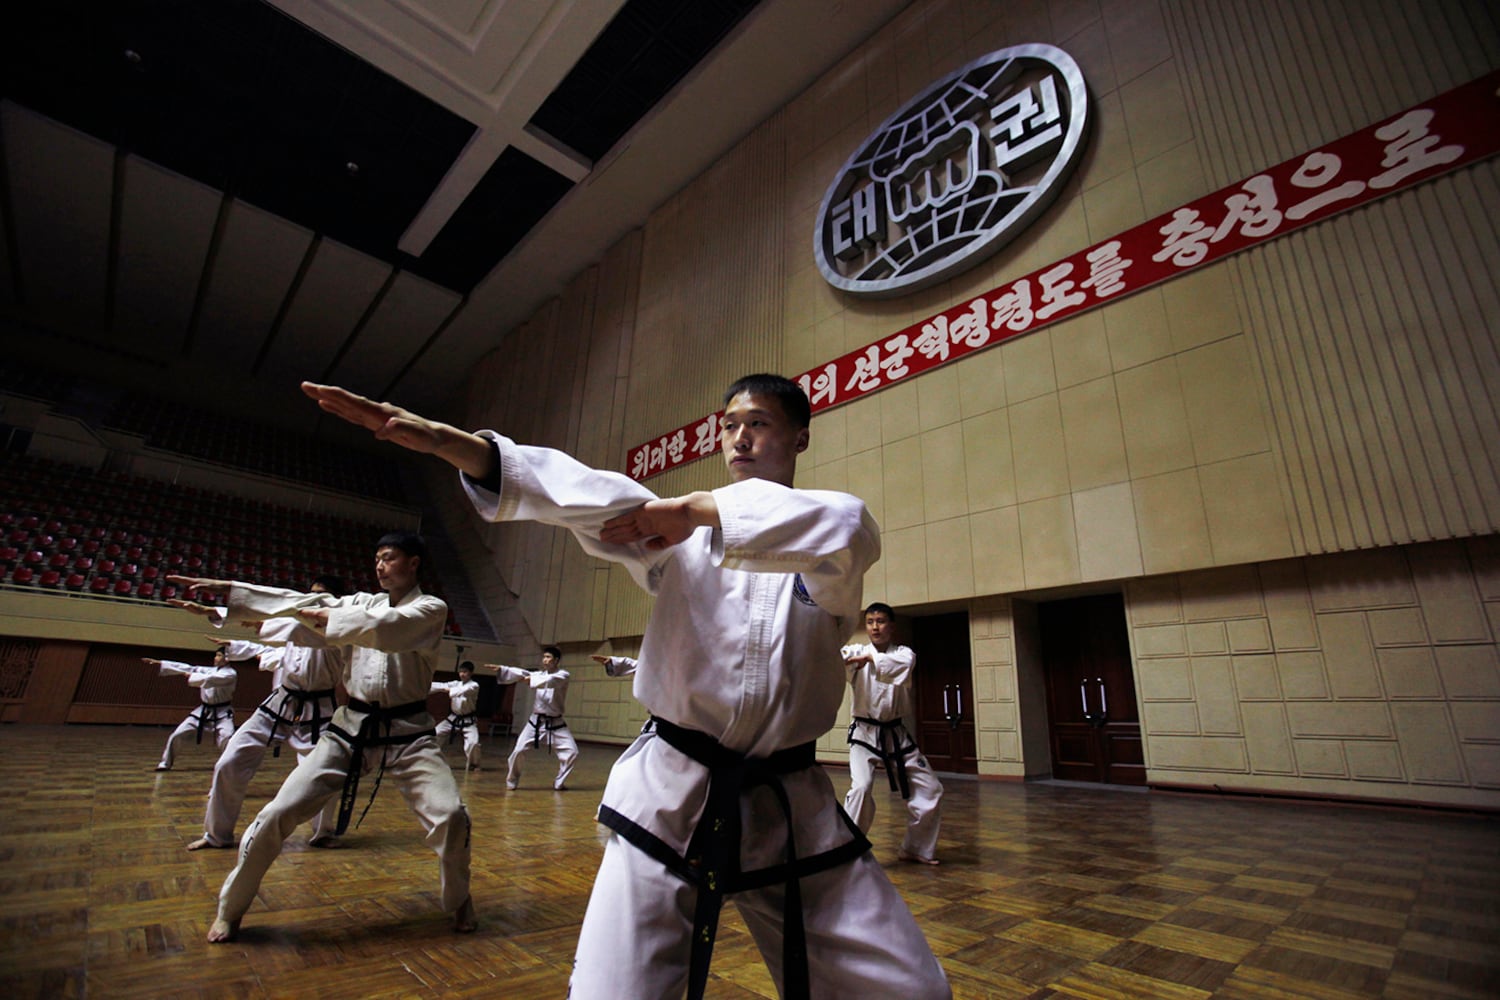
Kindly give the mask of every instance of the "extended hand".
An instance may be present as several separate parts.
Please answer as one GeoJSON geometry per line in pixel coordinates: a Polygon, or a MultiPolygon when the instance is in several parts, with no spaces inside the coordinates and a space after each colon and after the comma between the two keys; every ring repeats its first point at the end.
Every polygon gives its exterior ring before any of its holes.
{"type": "MultiPolygon", "coordinates": [[[[185,592],[190,597],[199,594],[217,596],[222,596],[228,593],[233,581],[175,575],[168,575],[165,579],[169,583],[180,585],[186,588],[185,592]]],[[[187,602],[180,602],[174,600],[169,602],[180,607],[185,607],[187,602]]]]}
{"type": "Polygon", "coordinates": [[[372,432],[377,439],[391,442],[420,453],[435,453],[442,444],[438,423],[390,403],[374,401],[340,387],[303,381],[300,388],[325,411],[372,432]]]}
{"type": "Polygon", "coordinates": [[[425,417],[390,403],[374,401],[340,387],[303,381],[301,387],[305,394],[316,401],[322,410],[372,432],[377,440],[387,441],[416,452],[436,455],[477,480],[485,480],[494,469],[490,444],[481,437],[425,417]]]}
{"type": "MultiPolygon", "coordinates": [[[[216,617],[218,608],[196,602],[177,598],[173,598],[165,602],[170,605],[187,611],[193,614],[205,617],[216,617]]],[[[186,578],[175,578],[169,575],[166,580],[173,581],[186,578]]]]}
{"type": "Polygon", "coordinates": [[[296,611],[297,616],[307,623],[321,629],[326,629],[329,618],[329,610],[320,608],[307,608],[296,611]]]}
{"type": "Polygon", "coordinates": [[[607,544],[623,544],[642,543],[646,549],[659,550],[684,541],[700,525],[718,526],[718,507],[711,493],[699,492],[678,497],[653,500],[634,510],[610,519],[601,528],[600,539],[607,544]]]}

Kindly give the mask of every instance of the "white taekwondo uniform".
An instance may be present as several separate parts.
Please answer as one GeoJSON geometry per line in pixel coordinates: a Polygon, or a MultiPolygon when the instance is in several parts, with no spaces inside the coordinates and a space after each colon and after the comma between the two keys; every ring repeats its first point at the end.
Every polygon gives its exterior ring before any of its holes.
{"type": "Polygon", "coordinates": [[[877,806],[871,792],[875,761],[883,759],[892,789],[902,792],[910,816],[902,847],[903,854],[929,860],[935,857],[940,821],[939,804],[944,789],[902,721],[911,713],[910,685],[916,657],[909,647],[891,643],[883,653],[872,644],[856,644],[844,647],[846,673],[851,689],[851,723],[848,736],[852,782],[844,802],[845,810],[867,834],[873,822],[877,806]],[[873,664],[850,662],[849,656],[873,656],[873,664]]]}
{"type": "Polygon", "coordinates": [[[700,528],[681,544],[660,550],[603,544],[598,536],[604,521],[656,498],[648,488],[617,473],[590,469],[559,451],[523,446],[485,430],[497,451],[497,473],[482,483],[461,477],[480,515],[492,521],[531,520],[570,528],[586,552],[624,565],[639,584],[657,596],[633,683],[634,694],[656,720],[613,765],[599,816],[612,829],[581,930],[571,985],[571,1000],[650,1000],[678,996],[705,972],[693,940],[713,933],[698,903],[730,890],[782,993],[827,997],[896,996],[914,1000],[951,997],[945,977],[911,913],[838,803],[828,776],[812,759],[812,743],[833,726],[843,697],[840,645],[860,617],[863,575],[879,554],[878,528],[860,501],[846,494],[794,489],[763,480],[747,480],[714,491],[722,528],[700,528]],[[745,831],[733,857],[714,831],[720,825],[745,831]],[[789,861],[794,834],[796,862],[774,875],[759,871],[789,861]],[[810,982],[787,988],[801,965],[810,982]],[[806,942],[806,959],[783,949],[806,942]],[[723,820],[699,825],[707,810],[723,820]]]}
{"type": "Polygon", "coordinates": [[[477,711],[480,687],[472,678],[467,681],[457,679],[445,682],[432,682],[431,693],[446,693],[450,700],[450,713],[436,726],[435,735],[440,746],[446,741],[452,741],[461,732],[467,768],[478,769],[480,758],[480,745],[477,721],[477,711]]]}
{"type": "Polygon", "coordinates": [[[564,718],[566,697],[571,675],[567,670],[532,670],[502,665],[497,668],[497,683],[510,684],[526,681],[533,691],[533,703],[526,725],[522,728],[508,761],[507,787],[514,790],[520,781],[522,757],[532,748],[544,745],[558,756],[558,771],[553,783],[554,789],[561,790],[574,767],[578,756],[577,744],[564,718]]]}
{"type": "Polygon", "coordinates": [[[178,745],[191,734],[199,744],[205,730],[214,730],[217,748],[223,749],[235,730],[232,700],[236,689],[237,675],[234,667],[196,666],[176,661],[160,661],[159,676],[184,675],[188,684],[200,690],[200,704],[181,722],[168,739],[157,769],[162,770],[170,769],[174,763],[178,745]]]}
{"type": "MultiPolygon", "coordinates": [[[[345,649],[329,645],[321,634],[290,617],[265,620],[258,629],[259,642],[234,640],[224,647],[225,657],[233,662],[259,658],[259,669],[275,673],[275,688],[232,737],[216,765],[204,819],[204,839],[216,848],[234,845],[234,831],[249,784],[263,760],[267,748],[285,741],[301,758],[310,752],[336,709],[335,688],[344,671],[345,649]]],[[[332,836],[338,804],[333,800],[313,819],[311,840],[332,836]]]]}
{"type": "Polygon", "coordinates": [[[454,914],[470,894],[470,821],[455,780],[433,737],[434,723],[426,708],[447,614],[445,602],[414,587],[393,606],[385,593],[358,593],[341,597],[236,583],[230,588],[230,619],[288,616],[303,608],[326,608],[331,612],[323,635],[328,644],[353,646],[344,674],[350,704],[339,708],[311,754],[301,759],[271,802],[264,807],[241,839],[237,866],[226,879],[220,894],[218,918],[235,923],[251,905],[261,880],[291,832],[343,793],[342,824],[354,806],[361,770],[376,770],[375,788],[386,775],[393,780],[423,828],[426,843],[438,853],[443,911],[454,914]]]}

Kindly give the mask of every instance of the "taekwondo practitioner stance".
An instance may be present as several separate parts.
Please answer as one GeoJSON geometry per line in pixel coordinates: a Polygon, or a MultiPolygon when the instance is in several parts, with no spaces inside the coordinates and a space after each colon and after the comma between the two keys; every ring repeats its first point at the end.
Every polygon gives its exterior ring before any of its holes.
{"type": "Polygon", "coordinates": [[[891,996],[912,1000],[951,997],[945,976],[913,917],[835,796],[831,781],[814,759],[815,741],[833,726],[844,694],[840,647],[860,618],[863,575],[879,554],[878,527],[859,499],[843,493],[793,489],[796,457],[809,443],[810,404],[797,384],[778,376],[750,376],[727,391],[719,441],[733,483],[715,490],[662,499],[622,474],[591,469],[555,449],[523,446],[489,430],[473,434],[331,386],[303,385],[323,409],[374,432],[376,438],[437,456],[455,466],[480,515],[490,520],[530,520],[569,528],[587,553],[622,563],[656,597],[632,691],[656,720],[615,763],[598,817],[611,830],[581,929],[571,983],[572,1000],[703,996],[721,901],[732,895],[785,998],[891,996]]]}
{"type": "MultiPolygon", "coordinates": [[[[257,641],[214,639],[231,663],[258,658],[261,670],[275,672],[275,688],[231,738],[215,767],[205,814],[203,835],[188,845],[189,852],[209,848],[227,849],[235,846],[234,830],[250,783],[269,748],[284,741],[302,758],[310,752],[336,709],[335,687],[344,670],[345,649],[329,645],[320,634],[291,616],[260,622],[257,641]]],[[[326,848],[340,846],[334,833],[338,804],[332,800],[313,820],[309,845],[326,848]]],[[[225,619],[223,608],[177,599],[167,602],[198,615],[221,627],[225,619]]],[[[345,588],[339,577],[323,576],[313,581],[309,591],[341,596],[345,588]]]]}
{"type": "Polygon", "coordinates": [[[853,717],[848,734],[852,783],[844,802],[844,809],[868,835],[877,808],[871,792],[876,759],[883,762],[892,791],[899,791],[907,804],[909,822],[898,856],[901,860],[933,865],[940,864],[935,856],[940,822],[939,803],[944,789],[903,723],[903,717],[911,713],[910,687],[916,657],[910,648],[893,642],[894,610],[882,603],[872,603],[864,612],[865,629],[870,643],[845,646],[842,651],[848,682],[851,688],[853,717]]]}
{"type": "Polygon", "coordinates": [[[450,713],[436,727],[435,736],[441,747],[445,738],[450,743],[462,734],[467,770],[479,770],[480,748],[477,721],[477,712],[479,693],[479,683],[473,680],[473,663],[465,660],[457,668],[458,678],[453,681],[431,683],[431,693],[446,693],[450,699],[450,713]]]}
{"type": "Polygon", "coordinates": [[[230,739],[235,730],[232,700],[236,689],[237,672],[220,650],[215,650],[213,666],[194,666],[179,662],[142,658],[143,663],[158,667],[160,676],[183,675],[189,684],[200,690],[200,704],[178,726],[168,740],[155,771],[166,771],[172,768],[179,743],[192,734],[196,743],[201,744],[205,729],[214,732],[217,746],[222,750],[230,739]]]}
{"type": "Polygon", "coordinates": [[[578,755],[577,745],[564,719],[565,701],[570,679],[569,672],[560,668],[561,652],[557,646],[545,646],[542,655],[542,669],[535,671],[501,665],[490,665],[495,669],[498,683],[506,685],[526,680],[534,692],[532,710],[527,723],[519,735],[508,761],[507,788],[514,791],[519,785],[522,758],[530,749],[544,744],[557,755],[559,767],[553,785],[555,790],[565,790],[565,783],[574,768],[578,755]]]}
{"type": "Polygon", "coordinates": [[[263,808],[242,836],[237,863],[221,889],[217,915],[206,938],[211,944],[233,940],[265,874],[295,827],[319,813],[332,798],[341,802],[335,834],[342,835],[357,803],[360,775],[375,772],[372,800],[384,777],[393,779],[439,859],[442,906],[457,932],[473,931],[477,925],[470,893],[470,821],[455,780],[434,739],[434,721],[425,709],[447,615],[446,603],[421,591],[416,577],[426,549],[419,535],[398,532],[381,537],[375,549],[375,571],[383,594],[357,593],[338,598],[229,581],[169,576],[193,593],[227,594],[230,619],[258,619],[293,616],[333,644],[353,647],[343,679],[349,702],[338,710],[311,753],[301,759],[270,803],[263,808]]]}

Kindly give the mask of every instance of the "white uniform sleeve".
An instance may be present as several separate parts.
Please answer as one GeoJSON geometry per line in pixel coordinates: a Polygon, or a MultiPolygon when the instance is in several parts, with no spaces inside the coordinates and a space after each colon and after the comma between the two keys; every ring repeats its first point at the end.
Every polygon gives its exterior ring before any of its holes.
{"type": "Polygon", "coordinates": [[[865,573],[880,556],[879,528],[861,500],[846,493],[795,489],[764,480],[748,480],[713,490],[722,524],[714,539],[715,556],[724,567],[754,572],[799,573],[811,599],[825,611],[841,619],[853,619],[859,615],[865,573]]]}
{"type": "MultiPolygon", "coordinates": [[[[239,662],[279,653],[277,648],[246,640],[233,640],[223,647],[225,658],[233,662],[239,662]]],[[[262,664],[263,669],[268,669],[262,664]]]]}
{"type": "Polygon", "coordinates": [[[611,656],[604,665],[607,675],[615,678],[630,677],[636,673],[638,662],[633,658],[621,656],[611,656]]]}
{"type": "Polygon", "coordinates": [[[162,660],[159,664],[159,676],[185,675],[190,678],[197,667],[177,661],[162,660]]]}
{"type": "Polygon", "coordinates": [[[552,449],[520,445],[491,431],[479,431],[479,435],[497,444],[501,465],[499,494],[493,493],[465,475],[460,479],[478,514],[488,521],[533,521],[569,529],[587,554],[625,565],[639,585],[654,593],[653,568],[671,559],[672,549],[652,551],[641,545],[605,545],[598,537],[604,522],[658,497],[644,486],[619,473],[590,468],[565,453],[552,449]]]}
{"type": "Polygon", "coordinates": [[[497,665],[496,679],[498,684],[512,684],[523,681],[529,681],[532,672],[524,669],[510,666],[497,665]]]}
{"type": "Polygon", "coordinates": [[[561,670],[554,672],[535,671],[530,673],[529,683],[531,688],[535,689],[542,688],[554,688],[566,684],[570,678],[569,672],[565,670],[561,670]]]}
{"type": "Polygon", "coordinates": [[[888,685],[900,686],[908,681],[914,668],[915,660],[914,652],[908,647],[902,646],[892,646],[884,653],[869,647],[873,657],[872,669],[877,680],[888,685]]]}

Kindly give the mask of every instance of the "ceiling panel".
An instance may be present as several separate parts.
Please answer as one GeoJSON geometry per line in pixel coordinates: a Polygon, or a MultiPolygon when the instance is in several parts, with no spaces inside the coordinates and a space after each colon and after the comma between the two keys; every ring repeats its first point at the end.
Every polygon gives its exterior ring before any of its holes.
{"type": "Polygon", "coordinates": [[[103,327],[114,153],[110,146],[9,102],[0,105],[17,246],[21,260],[23,314],[47,319],[52,326],[70,334],[102,336],[103,327]]]}
{"type": "Polygon", "coordinates": [[[318,379],[335,358],[381,289],[392,269],[387,264],[331,240],[320,241],[260,374],[262,379],[283,383],[318,379]]]}
{"type": "Polygon", "coordinates": [[[372,391],[379,391],[391,382],[407,364],[417,348],[427,340],[458,304],[460,296],[412,274],[402,272],[396,278],[345,357],[340,360],[330,379],[336,382],[356,373],[368,380],[372,391]]]}
{"type": "Polygon", "coordinates": [[[132,155],[125,160],[121,190],[120,237],[113,321],[116,344],[133,353],[169,360],[181,357],[222,198],[219,192],[132,155]]]}
{"type": "Polygon", "coordinates": [[[314,234],[249,204],[237,201],[230,206],[211,266],[211,274],[193,340],[193,355],[232,371],[255,373],[262,350],[268,349],[275,322],[295,279],[314,234]]]}

